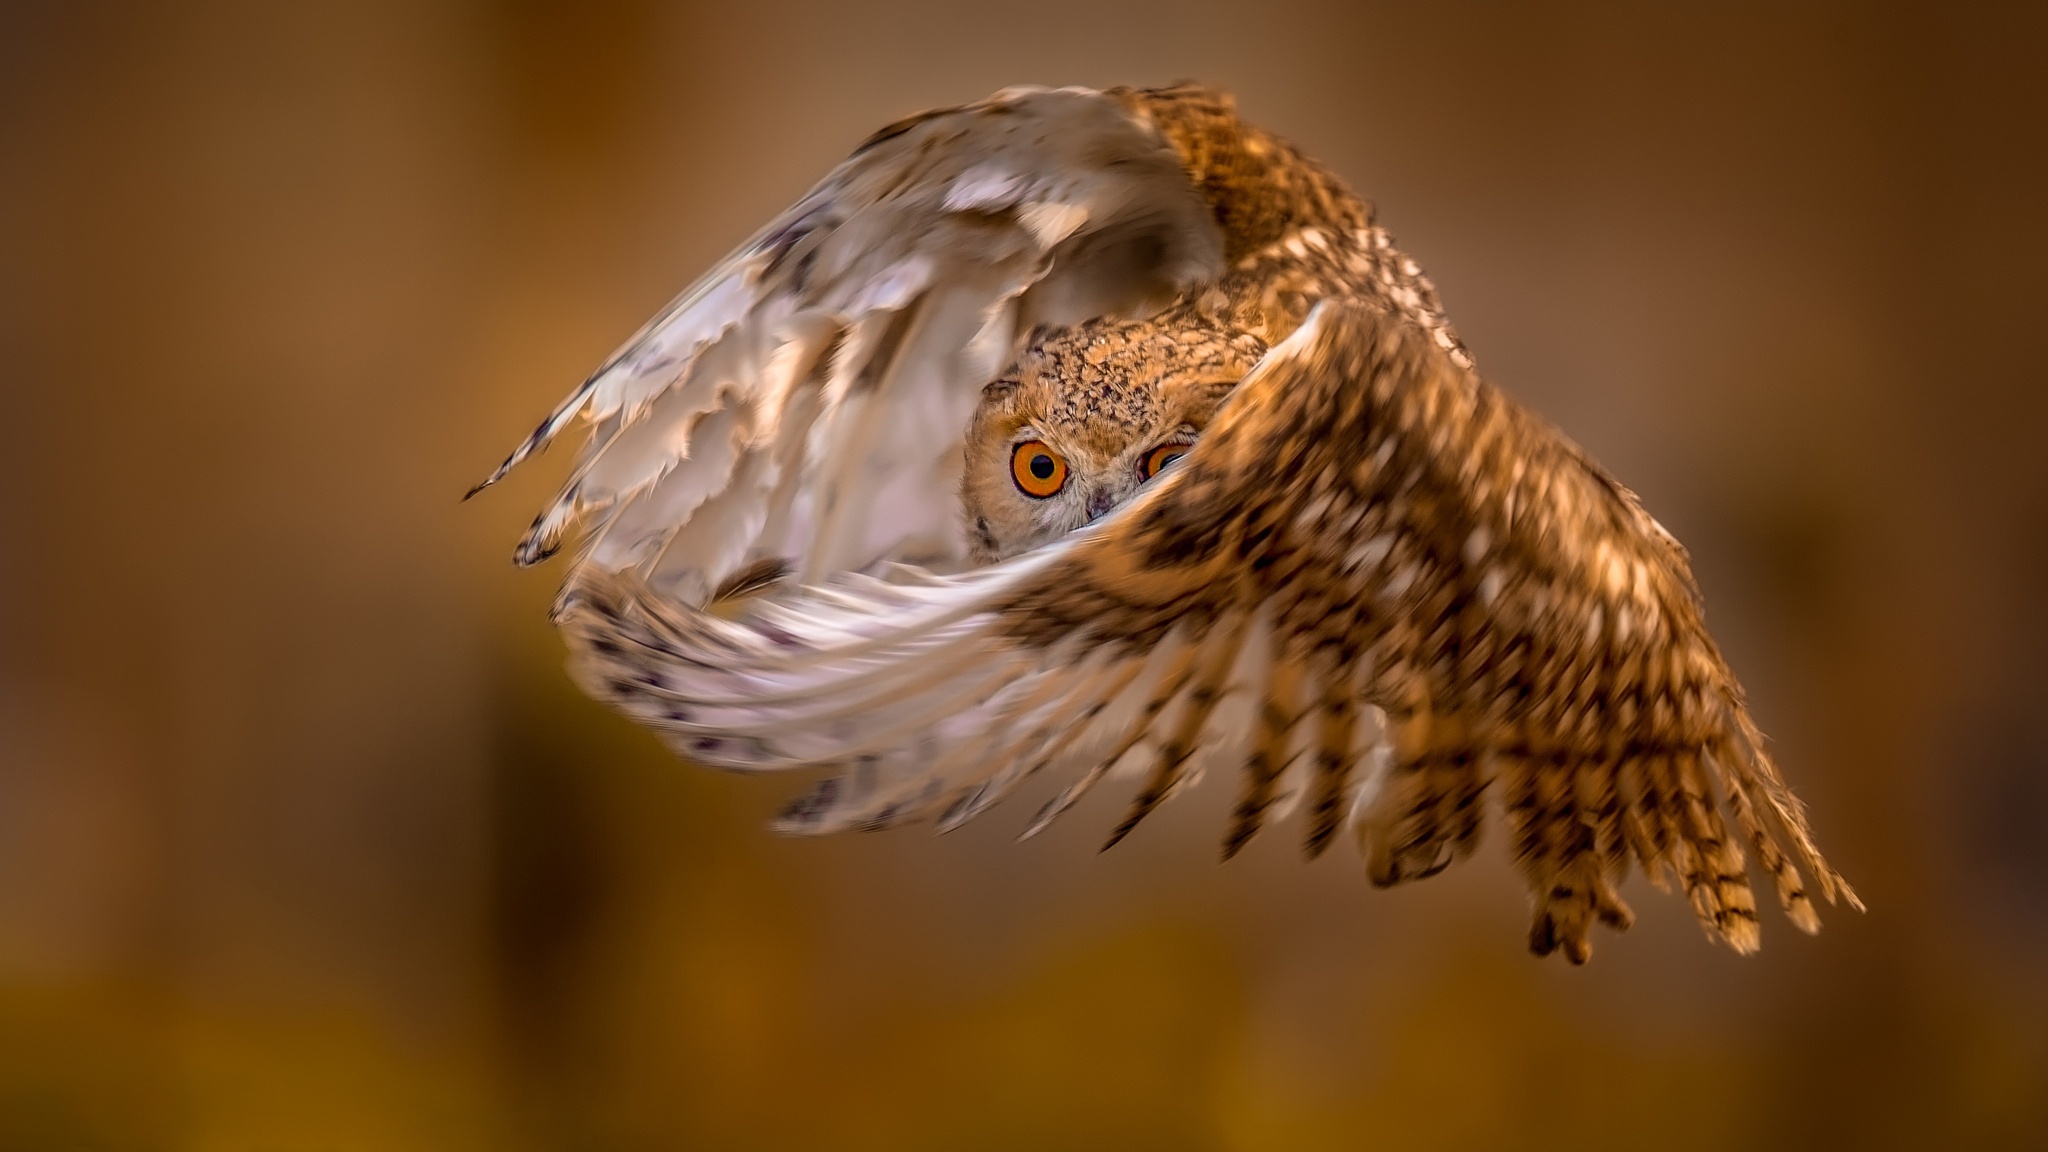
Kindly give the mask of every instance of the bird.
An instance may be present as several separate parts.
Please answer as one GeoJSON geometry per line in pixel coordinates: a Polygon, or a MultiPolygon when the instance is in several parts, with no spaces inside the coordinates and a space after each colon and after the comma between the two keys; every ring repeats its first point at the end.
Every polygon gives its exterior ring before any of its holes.
{"type": "Polygon", "coordinates": [[[1208,772],[1236,777],[1222,858],[1295,812],[1309,857],[1348,836],[1375,886],[1420,880],[1467,856],[1498,825],[1531,899],[1529,950],[1585,963],[1595,922],[1625,930],[1634,918],[1617,889],[1632,869],[1682,893],[1709,937],[1745,954],[1761,943],[1752,860],[1794,926],[1817,932],[1815,898],[1863,907],[1827,860],[1714,640],[1684,547],[1589,455],[1482,377],[1427,278],[1340,177],[1241,115],[1228,93],[1186,82],[1163,88],[1019,88],[891,123],[650,321],[549,415],[474,493],[580,422],[590,434],[566,482],[514,549],[522,566],[576,545],[553,610],[581,687],[659,734],[682,758],[715,769],[824,773],[775,822],[780,832],[810,834],[928,821],[949,832],[1043,775],[1058,787],[1021,833],[1035,835],[1109,779],[1136,783],[1105,849],[1208,772]]]}

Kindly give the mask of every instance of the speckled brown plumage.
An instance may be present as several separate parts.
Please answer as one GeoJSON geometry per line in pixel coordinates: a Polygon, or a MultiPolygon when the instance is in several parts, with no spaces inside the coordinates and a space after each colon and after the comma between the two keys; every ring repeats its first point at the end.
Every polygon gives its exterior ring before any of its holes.
{"type": "Polygon", "coordinates": [[[1372,226],[1370,207],[1347,187],[1342,180],[1280,137],[1241,119],[1230,95],[1203,86],[1185,84],[1161,89],[1113,89],[1107,92],[1160,135],[1175,151],[1193,183],[1212,210],[1226,241],[1225,258],[1234,264],[1281,240],[1307,224],[1349,234],[1372,226]]]}
{"type": "Polygon", "coordinates": [[[1480,379],[1427,280],[1338,178],[1239,117],[1226,96],[1186,85],[1166,90],[1020,90],[893,124],[649,328],[558,411],[514,461],[587,407],[599,433],[589,458],[531,540],[594,520],[558,611],[583,683],[703,763],[739,769],[827,767],[833,774],[784,813],[785,831],[875,828],[924,817],[955,828],[1044,771],[1067,781],[1026,829],[1035,833],[1108,779],[1131,775],[1137,790],[1110,843],[1211,766],[1240,774],[1224,856],[1295,808],[1311,854],[1350,832],[1376,885],[1424,878],[1472,851],[1493,810],[1535,902],[1530,947],[1585,961],[1591,923],[1629,924],[1618,889],[1631,867],[1681,887],[1709,934],[1749,952],[1760,932],[1745,863],[1754,856],[1796,926],[1818,927],[1806,878],[1830,901],[1856,898],[1822,858],[1706,626],[1685,553],[1628,492],[1569,442],[1480,379]],[[1070,489],[1017,496],[1013,453],[1042,442],[1062,454],[1070,489]],[[1186,456],[1148,480],[1133,464],[1164,444],[1186,456]]]}
{"type": "MultiPolygon", "coordinates": [[[[1531,946],[1584,959],[1589,922],[1629,919],[1613,889],[1631,863],[1678,878],[1703,919],[1739,950],[1755,946],[1755,906],[1716,796],[1724,797],[1796,923],[1811,922],[1811,905],[1780,841],[1791,844],[1830,900],[1847,891],[1824,862],[1745,712],[1740,690],[1706,631],[1683,552],[1626,491],[1569,444],[1442,353],[1419,329],[1382,310],[1331,304],[1310,341],[1264,363],[1190,457],[1173,498],[1146,501],[1112,531],[1078,544],[1057,578],[1021,589],[997,610],[1023,644],[1046,648],[1083,633],[1096,645],[1145,644],[1175,627],[1232,627],[1256,604],[1297,635],[1305,659],[1330,652],[1334,666],[1363,669],[1357,693],[1335,692],[1318,705],[1325,724],[1345,725],[1354,697],[1386,711],[1395,751],[1383,798],[1358,829],[1373,881],[1384,885],[1431,874],[1474,842],[1481,793],[1499,789],[1513,849],[1540,903],[1531,946]],[[1293,430],[1304,426],[1358,433],[1303,440],[1293,430]]],[[[1326,745],[1324,774],[1339,777],[1351,764],[1341,732],[1326,745]]],[[[1258,816],[1245,813],[1231,843],[1246,839],[1258,816]]]]}

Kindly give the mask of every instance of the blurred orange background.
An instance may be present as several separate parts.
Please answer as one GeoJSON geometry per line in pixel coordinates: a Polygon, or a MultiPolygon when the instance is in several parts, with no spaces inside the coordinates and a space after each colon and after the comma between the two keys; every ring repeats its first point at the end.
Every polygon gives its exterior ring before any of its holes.
{"type": "Polygon", "coordinates": [[[2048,292],[2040,16],[1952,5],[1495,5],[762,4],[682,9],[635,1],[14,3],[0,17],[0,1149],[2048,1148],[2048,292]],[[760,824],[799,784],[701,773],[572,690],[543,614],[559,570],[513,571],[508,548],[566,464],[561,451],[467,506],[456,498],[643,318],[887,120],[1017,83],[1162,83],[1187,76],[1233,88],[1246,111],[1346,174],[1432,275],[1484,370],[1605,460],[1693,550],[1714,624],[1833,856],[1871,904],[1808,940],[1767,914],[1765,952],[1746,960],[1706,944],[1680,901],[1630,883],[1641,923],[1578,971],[1524,954],[1525,902],[1494,838],[1477,861],[1419,886],[1378,893],[1344,852],[1307,866],[1284,835],[1216,865],[1227,790],[1212,783],[1098,857],[1115,806],[1098,800],[1031,844],[1010,843],[1032,806],[1013,802],[961,832],[781,841],[760,824]]]}

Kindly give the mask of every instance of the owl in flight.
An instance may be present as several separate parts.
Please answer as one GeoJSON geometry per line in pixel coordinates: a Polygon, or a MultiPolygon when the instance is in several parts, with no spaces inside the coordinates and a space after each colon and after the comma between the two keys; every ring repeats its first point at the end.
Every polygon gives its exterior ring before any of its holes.
{"type": "Polygon", "coordinates": [[[1110,844],[1211,767],[1236,777],[1224,857],[1294,810],[1310,856],[1349,834],[1379,886],[1430,876],[1472,850],[1492,808],[1534,899],[1531,949],[1585,961],[1591,922],[1630,923],[1616,888],[1631,866],[1684,891],[1707,933],[1746,953],[1760,940],[1745,856],[1754,856],[1794,925],[1818,928],[1809,890],[1861,907],[1821,854],[1705,624],[1685,550],[1577,446],[1480,379],[1423,275],[1338,177],[1239,116],[1226,95],[1187,85],[1159,90],[1020,89],[891,124],[643,328],[559,407],[485,485],[582,418],[591,437],[570,478],[515,550],[524,565],[580,541],[555,610],[580,682],[700,764],[743,771],[822,768],[825,778],[782,814],[783,831],[813,833],[925,820],[951,830],[1043,773],[1059,788],[1024,833],[1036,833],[1108,777],[1136,781],[1110,844]]]}

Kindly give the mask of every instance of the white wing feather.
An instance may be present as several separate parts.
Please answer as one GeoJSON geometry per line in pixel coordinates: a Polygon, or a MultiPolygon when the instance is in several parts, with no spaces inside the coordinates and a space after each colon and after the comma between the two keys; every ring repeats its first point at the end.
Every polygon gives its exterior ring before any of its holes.
{"type": "Polygon", "coordinates": [[[545,559],[577,532],[585,542],[577,573],[634,572],[660,595],[701,606],[739,568],[776,558],[809,581],[899,558],[946,570],[965,560],[955,501],[961,467],[960,438],[979,395],[1034,324],[1063,324],[1111,312],[1139,314],[1221,271],[1222,238],[1170,147],[1110,97],[1087,89],[1016,89],[979,104],[914,119],[879,133],[807,196],[670,305],[585,382],[483,483],[487,486],[581,418],[593,431],[580,463],[514,553],[522,565],[545,559]]]}

